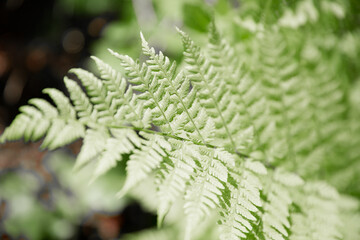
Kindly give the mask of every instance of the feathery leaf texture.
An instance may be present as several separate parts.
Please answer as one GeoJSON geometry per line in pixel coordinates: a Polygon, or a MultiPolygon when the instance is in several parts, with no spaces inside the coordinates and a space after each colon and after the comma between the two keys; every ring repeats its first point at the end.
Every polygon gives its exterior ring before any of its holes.
{"type": "MultiPolygon", "coordinates": [[[[93,180],[114,167],[125,155],[129,155],[126,165],[127,179],[117,196],[123,196],[140,183],[148,179],[155,179],[158,203],[157,207],[159,228],[166,219],[166,215],[176,203],[182,204],[186,221],[184,235],[185,240],[191,239],[195,228],[208,216],[215,214],[219,224],[219,239],[260,239],[264,240],[313,239],[341,239],[345,232],[340,222],[350,215],[348,210],[342,216],[338,192],[324,182],[305,181],[294,172],[304,176],[321,167],[343,135],[346,109],[343,104],[345,95],[333,72],[327,73],[326,65],[294,60],[294,50],[289,47],[286,39],[279,30],[270,29],[263,32],[254,43],[256,64],[249,63],[235,52],[235,48],[223,38],[212,22],[207,48],[201,49],[184,31],[178,30],[183,43],[185,67],[179,67],[161,52],[156,52],[141,35],[143,53],[147,58],[143,63],[110,50],[125,72],[124,76],[102,60],[93,57],[100,73],[99,77],[80,68],[69,71],[76,75],[80,83],[65,77],[64,81],[70,97],[55,89],[44,89],[54,104],[41,99],[31,99],[28,105],[20,108],[20,113],[0,138],[1,142],[17,140],[34,141],[44,138],[42,148],[55,149],[82,138],[84,143],[73,168],[77,169],[94,162],[93,180]]],[[[356,122],[352,120],[352,129],[360,129],[356,122]]],[[[354,140],[351,146],[354,150],[359,142],[354,140]]],[[[360,154],[351,156],[353,163],[360,154]]],[[[335,64],[330,59],[327,64],[335,64]]]]}

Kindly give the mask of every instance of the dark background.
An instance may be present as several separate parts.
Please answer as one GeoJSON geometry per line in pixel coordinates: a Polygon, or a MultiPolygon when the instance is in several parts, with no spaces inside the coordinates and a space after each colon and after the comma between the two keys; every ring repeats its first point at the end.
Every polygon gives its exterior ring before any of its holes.
{"type": "Polygon", "coordinates": [[[91,22],[99,16],[108,21],[121,18],[119,11],[101,13],[97,15],[85,14],[71,14],[58,4],[60,2],[53,0],[37,0],[33,1],[27,0],[1,0],[0,13],[0,124],[3,126],[9,125],[18,112],[18,108],[22,105],[26,104],[29,99],[35,97],[46,97],[41,94],[42,89],[49,87],[63,88],[62,79],[69,69],[77,66],[81,66],[83,61],[90,55],[89,51],[89,47],[93,41],[97,39],[103,26],[107,22],[97,23],[91,22]],[[93,29],[89,29],[91,24],[93,29]]]}

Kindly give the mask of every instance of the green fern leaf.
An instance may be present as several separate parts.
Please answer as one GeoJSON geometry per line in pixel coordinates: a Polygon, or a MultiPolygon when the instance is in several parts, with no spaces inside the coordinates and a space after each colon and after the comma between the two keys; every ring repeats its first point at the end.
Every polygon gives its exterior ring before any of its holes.
{"type": "Polygon", "coordinates": [[[206,108],[207,112],[215,121],[216,135],[215,144],[234,150],[238,148],[234,141],[234,135],[229,126],[236,124],[237,118],[234,118],[235,114],[230,108],[232,105],[229,98],[229,94],[227,94],[225,84],[223,81],[219,81],[218,75],[215,69],[209,60],[205,58],[201,52],[199,47],[191,40],[189,36],[182,31],[178,30],[182,37],[184,47],[185,51],[184,52],[185,60],[188,64],[187,71],[190,79],[197,88],[201,105],[206,108]]]}
{"type": "Polygon", "coordinates": [[[266,170],[262,164],[258,162],[248,160],[244,164],[245,170],[241,173],[233,172],[231,176],[234,180],[234,184],[228,184],[227,186],[231,193],[230,200],[222,214],[223,216],[220,221],[221,225],[220,229],[221,229],[220,239],[247,239],[250,233],[253,229],[253,224],[257,219],[256,215],[262,205],[260,197],[260,191],[262,188],[260,181],[255,174],[266,174],[266,170]]]}
{"type": "MultiPolygon", "coordinates": [[[[124,185],[121,191],[116,196],[121,197],[129,191],[130,189],[143,180],[155,169],[158,168],[164,157],[167,157],[166,151],[164,151],[164,144],[161,143],[166,143],[162,136],[155,135],[151,135],[144,133],[139,133],[149,140],[143,140],[139,149],[135,149],[133,154],[131,155],[126,167],[127,173],[127,177],[125,181],[124,185]]],[[[165,144],[167,151],[171,150],[171,145],[165,144]]]]}
{"type": "Polygon", "coordinates": [[[93,112],[93,106],[90,102],[90,101],[86,95],[75,81],[68,79],[70,78],[64,77],[64,82],[70,94],[70,98],[72,101],[80,122],[84,122],[85,124],[91,122],[96,122],[96,117],[94,120],[94,115],[95,114],[92,114],[97,112],[93,112]]]}
{"type": "Polygon", "coordinates": [[[81,81],[86,90],[86,92],[90,98],[91,103],[94,105],[94,108],[97,112],[96,116],[99,122],[104,123],[109,123],[114,122],[113,117],[115,113],[115,109],[111,108],[111,103],[109,98],[107,98],[107,93],[106,88],[103,84],[102,81],[95,76],[91,73],[82,69],[71,69],[69,73],[74,73],[81,81]]]}

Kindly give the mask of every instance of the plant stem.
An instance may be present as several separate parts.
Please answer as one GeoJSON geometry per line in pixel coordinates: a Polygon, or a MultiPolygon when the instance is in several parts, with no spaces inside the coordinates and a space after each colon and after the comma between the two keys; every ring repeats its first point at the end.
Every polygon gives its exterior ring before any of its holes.
{"type": "MultiPolygon", "coordinates": [[[[197,145],[203,146],[214,149],[220,148],[218,147],[208,143],[202,143],[194,141],[189,139],[176,136],[166,133],[155,131],[149,129],[145,129],[132,126],[127,126],[125,125],[121,126],[115,125],[117,126],[111,125],[110,124],[109,128],[114,128],[121,129],[125,128],[134,130],[140,132],[144,132],[152,134],[156,134],[162,136],[175,139],[181,141],[187,141],[197,145]]],[[[233,151],[227,150],[229,152],[237,155],[244,158],[248,158],[251,157],[247,155],[237,151],[233,151]]]]}

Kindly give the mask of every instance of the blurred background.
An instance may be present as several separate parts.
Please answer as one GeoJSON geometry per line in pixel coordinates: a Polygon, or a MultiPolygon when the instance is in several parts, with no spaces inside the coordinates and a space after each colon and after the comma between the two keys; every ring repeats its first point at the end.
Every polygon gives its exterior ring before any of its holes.
{"type": "MultiPolygon", "coordinates": [[[[152,46],[162,51],[172,59],[181,61],[182,46],[175,29],[175,25],[188,32],[196,42],[201,43],[206,39],[209,21],[216,15],[217,23],[232,41],[250,41],[257,20],[263,16],[261,0],[112,0],[0,0],[0,134],[7,127],[18,113],[18,108],[26,104],[29,99],[39,97],[47,99],[42,90],[50,87],[59,89],[66,92],[62,80],[70,68],[81,67],[95,71],[89,56],[95,55],[117,68],[116,64],[106,50],[109,48],[135,58],[139,57],[141,52],[139,32],[142,31],[152,46]],[[248,22],[245,17],[251,15],[255,22],[248,22]]],[[[114,197],[122,183],[124,166],[119,166],[89,186],[88,181],[91,177],[85,169],[75,176],[71,170],[75,156],[79,151],[82,142],[76,142],[65,148],[53,152],[39,151],[39,143],[12,142],[0,146],[0,239],[107,239],[122,238],[125,234],[156,226],[156,216],[151,213],[151,206],[147,207],[136,197],[120,200],[114,197]]],[[[357,0],[348,0],[339,8],[330,9],[332,20],[321,21],[321,17],[317,24],[331,24],[332,36],[339,36],[337,46],[345,57],[341,66],[349,79],[358,79],[359,57],[359,46],[360,6],[357,0]]],[[[277,22],[283,15],[283,9],[276,6],[295,8],[297,0],[274,0],[269,19],[277,22]]]]}

